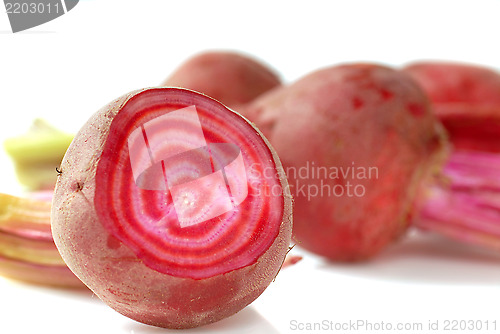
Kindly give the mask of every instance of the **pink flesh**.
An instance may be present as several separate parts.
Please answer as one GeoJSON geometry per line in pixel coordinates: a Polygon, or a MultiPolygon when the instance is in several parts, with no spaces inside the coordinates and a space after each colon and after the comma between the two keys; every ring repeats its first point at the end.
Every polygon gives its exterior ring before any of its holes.
{"type": "Polygon", "coordinates": [[[101,222],[112,235],[132,249],[139,259],[152,269],[175,276],[200,279],[231,271],[252,264],[270,247],[277,235],[283,218],[283,190],[269,149],[254,129],[237,115],[216,101],[191,91],[174,89],[152,89],[137,95],[128,101],[113,121],[97,168],[94,204],[101,222]],[[167,127],[163,127],[157,120],[194,105],[203,131],[199,131],[196,121],[190,116],[177,120],[171,116],[167,127]],[[198,210],[186,211],[187,220],[183,223],[175,196],[185,195],[189,204],[202,207],[198,210]],[[230,194],[229,208],[225,194],[230,194]],[[227,187],[213,187],[215,183],[227,187]],[[259,194],[275,194],[268,197],[259,194]],[[136,139],[129,139],[133,133],[136,139]]]}

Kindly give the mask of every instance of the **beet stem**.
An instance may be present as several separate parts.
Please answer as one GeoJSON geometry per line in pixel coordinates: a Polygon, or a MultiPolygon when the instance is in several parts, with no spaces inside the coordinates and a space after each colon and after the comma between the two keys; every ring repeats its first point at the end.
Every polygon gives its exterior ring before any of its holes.
{"type": "Polygon", "coordinates": [[[500,250],[500,154],[475,151],[465,151],[457,150],[452,153],[442,172],[444,177],[426,190],[425,196],[420,204],[420,216],[414,221],[415,225],[423,229],[435,231],[462,241],[478,244],[495,249],[500,250]]]}

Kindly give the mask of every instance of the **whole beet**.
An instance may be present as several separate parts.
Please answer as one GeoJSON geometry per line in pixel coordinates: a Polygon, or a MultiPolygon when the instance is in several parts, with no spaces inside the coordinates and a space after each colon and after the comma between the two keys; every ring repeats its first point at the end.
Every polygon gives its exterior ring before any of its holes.
{"type": "MultiPolygon", "coordinates": [[[[251,124],[216,101],[192,91],[170,88],[158,88],[134,91],[115,100],[93,115],[76,136],[66,153],[60,168],[61,173],[56,186],[52,209],[52,233],[57,246],[68,267],[100,298],[115,310],[128,317],[147,324],[170,328],[190,328],[214,322],[234,314],[257,298],[276,276],[288,250],[291,234],[291,201],[285,177],[278,158],[267,142],[251,124]],[[241,139],[241,153],[246,165],[252,158],[256,164],[261,157],[265,168],[276,168],[278,179],[254,177],[243,202],[232,211],[192,226],[180,227],[174,214],[171,200],[150,190],[140,189],[134,184],[130,163],[133,150],[122,147],[130,134],[130,125],[159,114],[168,115],[169,110],[185,107],[196,103],[202,124],[208,125],[203,134],[207,139],[241,139]],[[272,198],[255,195],[268,182],[283,191],[272,198]],[[155,216],[161,220],[150,222],[149,218],[155,216]],[[253,226],[253,230],[245,231],[245,226],[253,226]]],[[[190,144],[189,128],[177,128],[176,122],[172,128],[162,129],[174,134],[181,145],[190,144]]],[[[173,171],[182,173],[194,164],[177,159],[180,163],[173,171]]],[[[239,183],[231,183],[231,191],[236,197],[239,183]]],[[[149,123],[142,123],[143,131],[149,131],[149,123]]],[[[158,142],[162,146],[177,148],[163,141],[158,142]]],[[[190,199],[186,198],[180,205],[189,205],[190,199]]],[[[168,170],[165,162],[163,171],[168,170]]]]}
{"type": "Polygon", "coordinates": [[[473,64],[446,62],[418,62],[405,67],[404,71],[414,77],[431,99],[434,111],[446,129],[455,149],[475,150],[500,153],[500,73],[490,68],[473,64]]]}
{"type": "Polygon", "coordinates": [[[294,238],[298,245],[332,260],[350,261],[371,258],[405,231],[412,213],[412,205],[420,182],[430,171],[441,148],[442,138],[441,129],[429,108],[428,98],[408,75],[390,68],[371,64],[350,64],[327,68],[313,73],[288,86],[275,89],[252,102],[240,111],[257,124],[278,152],[288,177],[294,201],[294,238]]]}
{"type": "Polygon", "coordinates": [[[460,104],[465,103],[473,106],[495,104],[500,104],[500,76],[498,72],[490,68],[483,66],[463,63],[445,62],[416,62],[405,67],[404,71],[413,76],[424,89],[434,104],[438,105],[443,104],[460,104]]]}
{"type": "Polygon", "coordinates": [[[172,86],[190,89],[203,93],[221,102],[230,107],[234,108],[247,103],[264,93],[281,84],[280,77],[264,64],[252,57],[240,53],[228,51],[206,51],[194,56],[181,65],[167,78],[162,82],[161,86],[172,86]]]}

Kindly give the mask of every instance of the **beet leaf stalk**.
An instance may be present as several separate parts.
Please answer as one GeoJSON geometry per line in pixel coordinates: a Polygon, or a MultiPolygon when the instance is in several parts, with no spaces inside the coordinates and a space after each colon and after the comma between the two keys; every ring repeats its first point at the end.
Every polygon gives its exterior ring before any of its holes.
{"type": "Polygon", "coordinates": [[[65,152],[74,136],[64,132],[54,127],[41,119],[35,119],[29,131],[25,134],[6,139],[4,143],[4,147],[14,164],[17,177],[20,183],[29,190],[53,189],[57,176],[54,170],[60,163],[65,152]]]}
{"type": "Polygon", "coordinates": [[[32,283],[52,286],[85,288],[81,282],[67,267],[56,248],[51,234],[50,217],[51,208],[50,201],[18,197],[0,193],[0,274],[7,277],[32,283]]]}
{"type": "Polygon", "coordinates": [[[418,81],[431,98],[434,111],[448,132],[450,144],[449,156],[439,176],[428,184],[419,201],[419,209],[414,221],[415,225],[427,230],[434,231],[458,240],[491,248],[500,251],[500,74],[494,70],[470,64],[429,62],[410,65],[405,70],[418,81]]]}
{"type": "Polygon", "coordinates": [[[443,170],[444,177],[427,190],[423,201],[420,205],[420,214],[415,225],[427,230],[432,230],[451,237],[467,242],[483,245],[500,251],[500,154],[470,151],[455,151],[451,155],[443,170]]]}

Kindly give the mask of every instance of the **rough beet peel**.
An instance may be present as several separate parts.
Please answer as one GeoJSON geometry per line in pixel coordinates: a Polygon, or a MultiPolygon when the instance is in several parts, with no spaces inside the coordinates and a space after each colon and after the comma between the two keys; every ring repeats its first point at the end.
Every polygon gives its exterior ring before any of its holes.
{"type": "Polygon", "coordinates": [[[281,85],[281,81],[277,74],[270,68],[258,60],[241,53],[225,51],[206,51],[189,58],[162,82],[161,86],[180,87],[190,89],[206,94],[232,108],[239,109],[238,107],[250,102],[259,96],[272,89],[281,85]]]}
{"type": "Polygon", "coordinates": [[[259,97],[240,110],[247,117],[256,123],[276,149],[288,175],[291,191],[294,196],[294,238],[299,246],[335,261],[353,261],[371,258],[406,231],[413,211],[413,205],[419,185],[431,172],[440,156],[442,137],[441,129],[429,107],[430,103],[425,94],[409,76],[397,70],[375,64],[343,64],[316,71],[287,86],[281,86],[259,97]]]}

